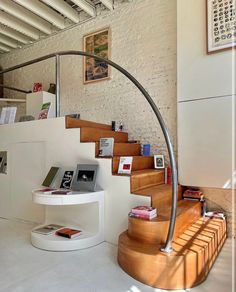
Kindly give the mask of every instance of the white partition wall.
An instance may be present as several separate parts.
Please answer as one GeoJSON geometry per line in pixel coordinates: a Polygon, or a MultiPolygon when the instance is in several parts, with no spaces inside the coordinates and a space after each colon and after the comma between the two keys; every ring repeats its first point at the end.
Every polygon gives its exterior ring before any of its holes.
{"type": "Polygon", "coordinates": [[[233,127],[235,123],[235,110],[233,101],[236,96],[233,74],[236,65],[233,56],[233,51],[229,50],[208,55],[206,47],[207,38],[206,33],[206,0],[179,0],[177,12],[178,18],[178,28],[177,32],[178,48],[177,60],[178,62],[178,157],[179,179],[180,184],[190,186],[224,188],[229,188],[233,187],[232,176],[233,169],[232,169],[235,146],[233,127]]]}

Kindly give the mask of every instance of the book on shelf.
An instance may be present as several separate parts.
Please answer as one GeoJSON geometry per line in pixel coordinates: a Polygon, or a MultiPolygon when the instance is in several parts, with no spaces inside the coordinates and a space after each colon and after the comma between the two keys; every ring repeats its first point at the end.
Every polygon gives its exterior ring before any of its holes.
{"type": "Polygon", "coordinates": [[[214,218],[225,220],[226,217],[224,213],[219,211],[209,211],[205,213],[205,217],[208,217],[213,219],[214,218]]]}
{"type": "Polygon", "coordinates": [[[71,190],[61,189],[57,189],[59,190],[55,190],[50,193],[53,195],[69,195],[73,193],[71,190]]]}
{"type": "Polygon", "coordinates": [[[41,110],[39,114],[38,119],[45,119],[49,118],[49,114],[51,106],[51,102],[46,102],[48,103],[43,103],[41,110]]]}
{"type": "Polygon", "coordinates": [[[10,124],[15,122],[16,113],[17,111],[17,107],[3,107],[1,112],[0,119],[0,124],[10,124]]]}
{"type": "Polygon", "coordinates": [[[104,157],[111,157],[113,156],[114,142],[114,138],[100,138],[99,149],[99,156],[104,157]]]}
{"type": "Polygon", "coordinates": [[[172,184],[172,169],[170,167],[166,167],[165,170],[165,184],[172,184]]]}
{"type": "Polygon", "coordinates": [[[54,181],[59,169],[59,167],[53,167],[55,166],[51,167],[49,171],[42,184],[43,185],[41,186],[48,187],[50,188],[54,181]]]}
{"type": "Polygon", "coordinates": [[[131,213],[139,215],[152,216],[156,214],[157,212],[156,208],[155,208],[148,206],[138,206],[136,207],[135,207],[131,209],[131,213]]]}
{"type": "Polygon", "coordinates": [[[156,218],[157,216],[157,214],[150,215],[138,214],[137,214],[130,212],[129,215],[129,217],[142,219],[146,220],[150,220],[156,218]]]}
{"type": "Polygon", "coordinates": [[[60,230],[56,231],[56,235],[71,239],[75,238],[81,235],[82,231],[80,230],[69,228],[67,227],[63,227],[65,228],[59,229],[60,230]]]}
{"type": "Polygon", "coordinates": [[[129,156],[125,157],[120,157],[119,165],[118,169],[118,173],[121,174],[131,174],[132,165],[133,159],[133,157],[129,156]]]}
{"type": "Polygon", "coordinates": [[[45,235],[49,235],[54,233],[58,230],[62,228],[63,228],[63,226],[55,224],[49,224],[47,225],[41,226],[32,230],[32,232],[33,232],[45,235]]]}
{"type": "Polygon", "coordinates": [[[35,192],[45,194],[52,194],[53,191],[57,191],[56,190],[55,188],[41,188],[43,189],[38,189],[33,192],[35,192]]]}
{"type": "Polygon", "coordinates": [[[74,171],[65,171],[60,185],[60,189],[70,189],[71,187],[72,182],[74,173],[74,171]]]}

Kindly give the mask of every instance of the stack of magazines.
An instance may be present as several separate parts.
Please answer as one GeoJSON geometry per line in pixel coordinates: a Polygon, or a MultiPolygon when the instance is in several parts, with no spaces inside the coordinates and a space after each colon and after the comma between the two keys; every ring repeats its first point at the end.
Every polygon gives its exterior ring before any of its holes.
{"type": "Polygon", "coordinates": [[[216,218],[220,219],[225,220],[225,216],[226,217],[224,213],[219,211],[209,211],[205,213],[205,217],[207,217],[212,218],[210,219],[216,218]]]}
{"type": "Polygon", "coordinates": [[[198,190],[194,190],[188,189],[183,193],[183,198],[184,200],[199,201],[204,201],[204,196],[202,192],[198,190]]]}
{"type": "Polygon", "coordinates": [[[157,217],[157,213],[156,208],[155,208],[148,206],[138,206],[134,208],[133,207],[129,215],[131,217],[138,218],[148,220],[150,220],[156,217],[157,217]]]}

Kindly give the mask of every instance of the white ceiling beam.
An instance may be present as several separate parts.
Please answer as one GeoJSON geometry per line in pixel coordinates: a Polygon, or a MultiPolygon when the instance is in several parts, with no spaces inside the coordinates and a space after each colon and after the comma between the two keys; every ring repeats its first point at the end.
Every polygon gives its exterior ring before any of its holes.
{"type": "Polygon", "coordinates": [[[6,46],[5,45],[0,43],[0,50],[5,52],[9,52],[10,50],[10,48],[6,46]]]}
{"type": "MultiPolygon", "coordinates": [[[[64,29],[65,27],[65,23],[64,18],[50,8],[46,5],[42,3],[37,0],[13,0],[17,3],[23,6],[27,9],[31,11],[41,17],[45,19],[49,22],[53,24],[55,26],[61,29],[64,29]]],[[[57,0],[55,0],[56,3],[57,0]]]]}
{"type": "Polygon", "coordinates": [[[0,35],[0,42],[12,48],[16,48],[18,47],[18,43],[17,41],[10,38],[1,34],[0,35]]]}
{"type": "Polygon", "coordinates": [[[31,40],[25,36],[17,31],[14,30],[1,24],[0,25],[0,33],[4,35],[14,39],[21,43],[26,44],[31,40]]]}
{"type": "Polygon", "coordinates": [[[96,11],[95,6],[89,3],[85,0],[72,0],[72,2],[76,4],[78,6],[88,14],[93,17],[97,16],[96,15],[96,11]]]}
{"type": "Polygon", "coordinates": [[[50,6],[75,23],[78,23],[79,21],[79,16],[78,12],[74,9],[68,4],[63,0],[42,0],[44,3],[50,6]]]}
{"type": "Polygon", "coordinates": [[[38,29],[46,34],[51,34],[52,32],[52,25],[43,19],[34,14],[28,10],[17,4],[9,0],[0,0],[0,8],[6,12],[25,22],[34,27],[38,29]]]}
{"type": "Polygon", "coordinates": [[[113,4],[113,0],[100,0],[103,5],[110,10],[113,10],[114,8],[113,4]]]}
{"type": "Polygon", "coordinates": [[[36,40],[39,39],[39,31],[29,25],[14,17],[2,11],[0,11],[0,23],[1,23],[18,31],[36,40]]]}

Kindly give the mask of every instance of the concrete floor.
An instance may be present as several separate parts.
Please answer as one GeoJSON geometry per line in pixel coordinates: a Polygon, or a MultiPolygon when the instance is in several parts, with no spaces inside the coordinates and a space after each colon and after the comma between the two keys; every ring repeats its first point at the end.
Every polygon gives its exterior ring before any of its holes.
{"type": "MultiPolygon", "coordinates": [[[[117,251],[117,247],[106,242],[95,247],[83,250],[70,252],[48,252],[33,247],[30,243],[30,231],[33,225],[24,223],[0,219],[0,291],[13,292],[27,291],[33,292],[90,292],[157,292],[162,290],[151,288],[136,281],[121,270],[116,261],[117,251]]],[[[192,292],[232,292],[232,257],[231,240],[227,240],[222,251],[215,264],[207,280],[199,286],[191,289],[192,292]]]]}

